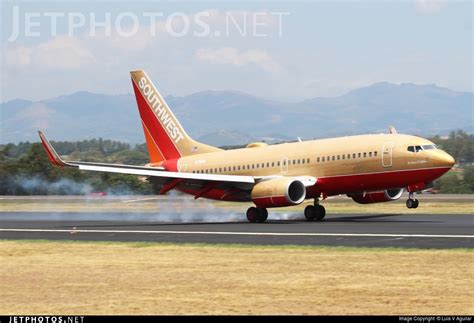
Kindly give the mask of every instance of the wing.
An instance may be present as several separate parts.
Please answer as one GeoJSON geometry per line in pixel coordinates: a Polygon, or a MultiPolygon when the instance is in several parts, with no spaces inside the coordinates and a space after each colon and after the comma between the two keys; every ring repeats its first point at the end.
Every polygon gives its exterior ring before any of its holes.
{"type": "Polygon", "coordinates": [[[51,163],[56,166],[61,167],[74,167],[82,170],[126,174],[154,177],[161,186],[160,194],[164,194],[170,190],[178,187],[184,190],[191,192],[197,198],[202,196],[213,189],[218,189],[222,194],[222,199],[232,196],[240,200],[248,200],[250,192],[256,181],[254,177],[250,176],[209,174],[177,172],[166,171],[163,167],[153,167],[129,165],[98,163],[74,161],[64,161],[57,153],[53,147],[41,131],[38,132],[43,146],[51,163]]]}
{"type": "MultiPolygon", "coordinates": [[[[74,161],[65,161],[60,157],[41,131],[38,131],[43,146],[51,163],[56,166],[61,167],[74,167],[82,170],[126,174],[153,177],[155,182],[161,186],[160,194],[164,194],[172,189],[177,188],[198,198],[213,190],[214,193],[212,198],[225,200],[250,201],[250,193],[255,184],[261,181],[270,180],[274,178],[283,177],[280,175],[259,177],[236,175],[229,175],[194,173],[176,172],[167,171],[162,167],[154,167],[116,164],[98,163],[74,161]]],[[[317,179],[311,176],[297,176],[295,178],[301,181],[306,188],[316,184],[317,179]]]]}

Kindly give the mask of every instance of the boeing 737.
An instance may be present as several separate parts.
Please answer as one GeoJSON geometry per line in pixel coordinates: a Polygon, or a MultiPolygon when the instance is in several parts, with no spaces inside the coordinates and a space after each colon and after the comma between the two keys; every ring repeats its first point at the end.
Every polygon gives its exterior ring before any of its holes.
{"type": "Polygon", "coordinates": [[[454,159],[429,140],[411,135],[398,134],[393,127],[387,134],[373,134],[268,145],[262,142],[252,143],[241,149],[225,150],[195,141],[186,132],[144,71],[131,71],[131,79],[150,157],[150,163],[143,166],[97,163],[62,160],[40,130],[39,135],[51,163],[60,167],[73,167],[83,170],[137,175],[155,177],[161,186],[160,195],[175,189],[198,198],[205,198],[223,201],[252,202],[255,206],[248,208],[246,215],[249,222],[266,222],[269,208],[299,205],[307,199],[315,200],[303,210],[307,221],[322,221],[327,213],[319,201],[329,196],[345,194],[358,203],[365,204],[398,200],[406,189],[408,193],[407,208],[417,208],[419,203],[414,193],[429,188],[432,182],[448,171],[454,164],[454,159]]]}

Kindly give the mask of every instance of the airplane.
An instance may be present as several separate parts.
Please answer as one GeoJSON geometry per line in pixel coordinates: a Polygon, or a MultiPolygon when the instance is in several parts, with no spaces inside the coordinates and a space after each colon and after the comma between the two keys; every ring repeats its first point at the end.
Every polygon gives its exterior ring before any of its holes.
{"type": "Polygon", "coordinates": [[[40,130],[39,136],[50,161],[56,167],[74,167],[81,170],[127,174],[154,177],[161,186],[159,194],[164,194],[174,189],[193,196],[222,201],[253,202],[254,206],[248,208],[246,215],[248,222],[263,223],[268,219],[268,208],[293,206],[300,204],[307,199],[315,201],[304,209],[304,215],[307,221],[323,221],[327,212],[320,202],[330,196],[345,194],[358,203],[367,204],[398,200],[406,189],[408,193],[407,208],[417,208],[419,203],[414,194],[431,187],[433,181],[451,169],[455,162],[454,158],[427,139],[410,135],[400,134],[392,127],[387,134],[370,134],[315,140],[269,145],[263,142],[252,143],[241,149],[225,150],[195,141],[188,135],[143,69],[130,72],[132,83],[151,162],[143,166],[97,163],[63,160],[40,130]]]}

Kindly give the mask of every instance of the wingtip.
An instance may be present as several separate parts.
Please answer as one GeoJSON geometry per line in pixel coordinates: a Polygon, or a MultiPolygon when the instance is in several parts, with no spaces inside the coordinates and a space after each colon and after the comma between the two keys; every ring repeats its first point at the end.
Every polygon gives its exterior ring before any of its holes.
{"type": "Polygon", "coordinates": [[[37,130],[43,147],[48,157],[48,158],[53,165],[61,167],[65,166],[65,164],[61,159],[47,139],[41,130],[37,130]]]}

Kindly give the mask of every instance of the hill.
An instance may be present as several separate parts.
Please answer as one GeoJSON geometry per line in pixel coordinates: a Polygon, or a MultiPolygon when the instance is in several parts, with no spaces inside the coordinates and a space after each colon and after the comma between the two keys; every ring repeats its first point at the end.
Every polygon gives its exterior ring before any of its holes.
{"type": "MultiPolygon", "coordinates": [[[[454,91],[434,85],[396,84],[384,82],[354,90],[342,96],[326,98],[316,98],[293,103],[273,101],[234,91],[205,91],[181,97],[167,96],[166,100],[189,134],[199,140],[213,145],[234,145],[256,140],[275,142],[301,137],[305,139],[365,133],[375,133],[386,132],[389,125],[395,125],[399,132],[424,135],[447,134],[454,129],[465,129],[472,133],[473,119],[473,103],[474,93],[454,91]]],[[[85,92],[78,92],[72,94],[35,102],[19,99],[0,104],[0,143],[27,141],[37,141],[36,129],[43,129],[50,138],[57,140],[77,140],[101,137],[131,143],[141,143],[144,139],[134,97],[130,94],[118,95],[108,95],[85,92]]]]}

